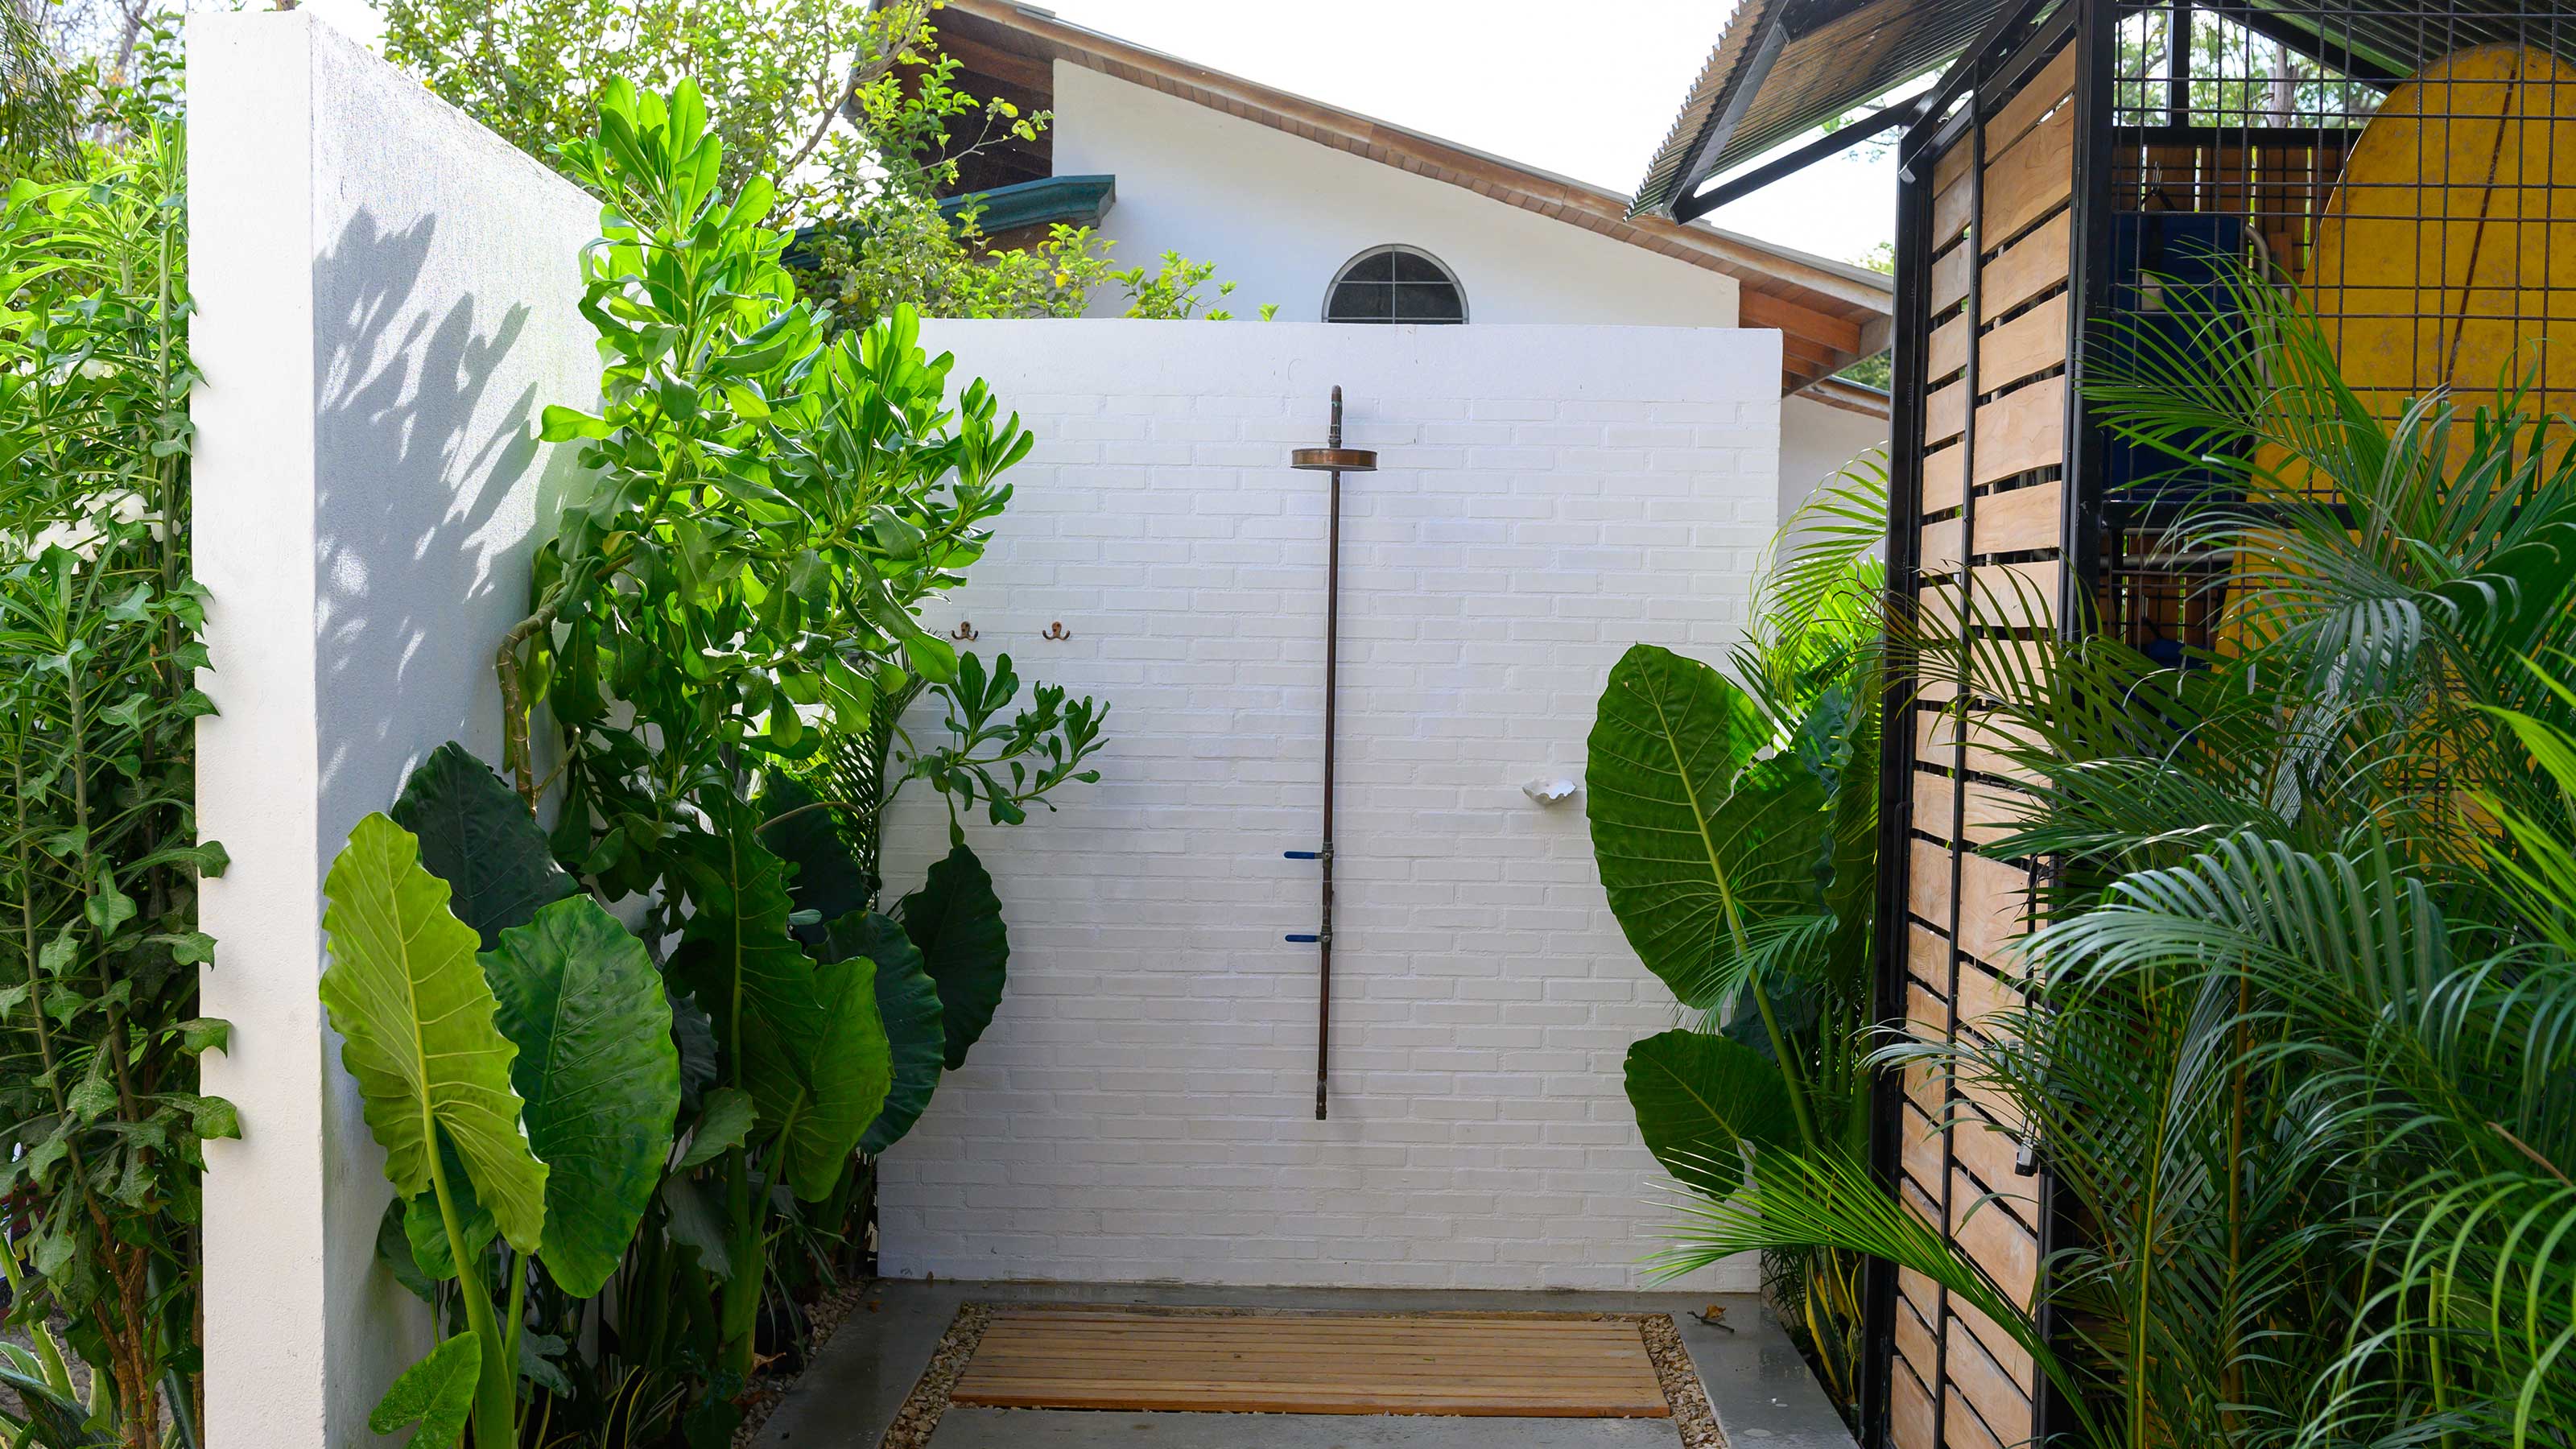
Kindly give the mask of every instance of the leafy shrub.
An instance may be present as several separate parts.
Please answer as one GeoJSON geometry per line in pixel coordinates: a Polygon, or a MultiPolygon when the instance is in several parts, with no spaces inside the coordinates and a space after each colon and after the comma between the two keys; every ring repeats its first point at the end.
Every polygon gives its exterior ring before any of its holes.
{"type": "MultiPolygon", "coordinates": [[[[143,81],[95,120],[110,143],[88,145],[51,165],[70,179],[13,181],[0,208],[0,794],[0,1101],[10,1149],[0,1185],[14,1200],[13,1245],[32,1271],[22,1282],[14,1261],[12,1322],[39,1332],[49,1315],[67,1321],[69,1342],[112,1390],[81,1432],[157,1447],[166,1409],[191,1443],[200,1399],[196,1334],[200,1143],[238,1131],[230,1105],[197,1093],[197,1053],[224,1045],[224,1024],[197,1019],[197,976],[214,945],[196,926],[197,882],[225,866],[220,846],[196,838],[194,722],[212,710],[193,678],[209,662],[200,640],[205,597],[190,577],[183,131],[174,116],[167,32],[146,55],[143,81]]],[[[58,1361],[19,1391],[34,1413],[34,1443],[78,1442],[44,1394],[67,1388],[58,1361]]]]}
{"type": "MultiPolygon", "coordinates": [[[[1875,457],[1862,459],[1782,526],[1780,549],[1757,594],[1754,631],[1732,660],[1736,677],[1652,645],[1635,645],[1611,671],[1588,744],[1587,808],[1600,878],[1626,938],[1694,1020],[1631,1046],[1625,1084],[1645,1143],[1677,1180],[1722,1197],[1743,1178],[1745,1148],[1863,1157],[1869,1125],[1870,970],[1875,912],[1879,713],[1883,677],[1876,602],[1884,567],[1867,556],[1885,530],[1886,476],[1875,457]]],[[[1765,1278],[1846,1415],[1855,1412],[1863,1347],[1857,1262],[1839,1251],[1787,1248],[1770,1254],[1765,1278]]]]}
{"type": "Polygon", "coordinates": [[[654,96],[617,82],[602,94],[598,136],[563,147],[565,164],[604,198],[602,240],[583,252],[584,311],[602,335],[601,411],[546,408],[544,436],[579,445],[593,477],[536,555],[531,614],[498,642],[509,783],[452,744],[422,765],[389,816],[362,823],[330,877],[334,966],[322,985],[398,1190],[378,1243],[395,1275],[442,1310],[451,1335],[389,1393],[376,1422],[488,1447],[541,1430],[607,1442],[724,1443],[762,1353],[799,1352],[798,1294],[842,1272],[865,1162],[901,1138],[995,1014],[1008,973],[1001,905],[957,818],[975,806],[1001,825],[1089,771],[1105,710],[1045,685],[1014,715],[1022,684],[1005,656],[989,666],[922,627],[917,610],[979,558],[1031,436],[976,382],[951,395],[948,359],[923,352],[911,311],[842,330],[788,278],[765,180],[723,197],[721,144],[692,85],[654,96]],[[888,903],[878,865],[885,804],[916,779],[950,802],[952,849],[916,891],[888,903]],[[952,740],[917,746],[906,714],[927,694],[943,703],[952,740]],[[630,902],[631,934],[600,902],[630,902]]]}
{"type": "Polygon", "coordinates": [[[734,195],[761,178],[777,185],[779,211],[802,228],[790,268],[809,297],[830,307],[834,325],[863,327],[905,305],[926,315],[960,317],[1078,317],[1100,293],[1124,296],[1126,317],[1228,319],[1199,296],[1215,268],[1166,253],[1157,269],[1114,267],[1109,243],[1089,228],[1059,224],[1029,246],[997,248],[979,227],[982,209],[970,196],[953,218],[941,205],[957,191],[963,162],[989,147],[1040,137],[1052,117],[999,96],[979,99],[956,88],[957,61],[937,50],[932,0],[691,0],[677,5],[618,0],[388,0],[385,53],[436,92],[539,160],[588,185],[592,176],[569,158],[592,132],[598,100],[618,79],[650,89],[689,81],[701,89],[706,121],[719,145],[717,190],[734,195]]]}

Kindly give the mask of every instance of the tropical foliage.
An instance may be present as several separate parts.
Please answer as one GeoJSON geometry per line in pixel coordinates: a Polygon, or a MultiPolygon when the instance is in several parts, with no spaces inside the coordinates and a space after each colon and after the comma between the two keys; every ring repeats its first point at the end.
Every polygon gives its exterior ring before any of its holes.
{"type": "MultiPolygon", "coordinates": [[[[1876,459],[1863,459],[1786,523],[1756,603],[1756,629],[1733,656],[1734,677],[1652,645],[1636,645],[1612,670],[1589,742],[1587,805],[1598,867],[1615,916],[1641,958],[1672,990],[1688,1021],[1630,1048],[1625,1083],[1646,1144],[1681,1182],[1722,1195],[1743,1172],[1741,1148],[1769,1146],[1857,1158],[1867,1146],[1869,1017],[1882,667],[1875,606],[1884,566],[1867,555],[1884,533],[1886,475],[1876,459]]],[[[1766,1260],[1772,1293],[1812,1350],[1828,1387],[1847,1408],[1857,1400],[1861,1347],[1858,1260],[1833,1249],[1788,1248],[1766,1260]]]]}
{"type": "MultiPolygon", "coordinates": [[[[514,891],[504,909],[484,911],[423,865],[423,840],[380,813],[361,821],[325,881],[331,960],[320,989],[398,1195],[388,1226],[398,1225],[411,1283],[440,1279],[466,1327],[399,1380],[370,1427],[385,1433],[418,1419],[421,1442],[447,1444],[470,1421],[477,1444],[518,1444],[521,1430],[520,1349],[533,1258],[567,1297],[595,1295],[623,1256],[670,1150],[680,1082],[667,998],[642,946],[586,894],[537,906],[538,891],[514,891]],[[495,1312],[485,1257],[498,1237],[507,1310],[495,1312]],[[457,916],[457,904],[478,915],[497,943],[478,955],[485,934],[457,916]]],[[[452,788],[466,763],[451,746],[413,781],[419,795],[452,788]]],[[[432,830],[473,819],[472,808],[437,810],[423,824],[432,830]]]]}
{"type": "Polygon", "coordinates": [[[443,1309],[451,1335],[396,1385],[376,1415],[380,1433],[416,1424],[419,1443],[725,1443],[759,1364],[802,1352],[801,1307],[856,1262],[869,1159],[899,1141],[993,1017],[1007,978],[1008,940],[993,882],[964,840],[964,811],[1007,825],[1089,770],[1105,709],[1040,685],[1029,709],[1007,656],[988,664],[923,628],[917,612],[979,558],[1030,435],[976,382],[951,395],[948,359],[923,352],[908,308],[861,329],[839,328],[786,274],[767,181],[722,194],[722,144],[693,85],[645,95],[620,82],[601,95],[597,136],[563,146],[564,163],[605,200],[602,239],[583,253],[584,311],[602,335],[601,410],[545,409],[545,436],[575,443],[593,476],[536,557],[531,614],[499,642],[507,781],[452,744],[421,766],[391,813],[362,823],[330,878],[333,966],[322,986],[398,1192],[378,1244],[395,1275],[443,1309]],[[916,891],[889,902],[880,866],[885,805],[915,779],[947,798],[952,847],[916,891]],[[924,734],[914,706],[934,700],[946,735],[924,734]]]}
{"type": "Polygon", "coordinates": [[[1978,1042],[1900,1045],[1886,1057],[1948,1071],[2024,1113],[2080,1229],[2046,1266],[2042,1291],[2060,1326],[2054,1338],[1847,1163],[1798,1150],[1758,1153],[1746,1191],[1702,1199],[1669,1263],[1681,1268],[1742,1249],[1831,1246],[1893,1258],[1968,1296],[2035,1355],[2090,1443],[2565,1444],[2576,1438],[2576,1028],[2576,605],[2576,473],[2566,420],[2544,421],[2511,379],[2473,412],[2437,393],[2385,419],[2345,386],[2315,320],[2256,278],[2178,300],[2187,326],[2147,332],[2094,396],[2123,434],[2230,481],[2184,514],[2166,546],[2236,561],[2217,635],[2170,669],[2103,636],[1999,652],[1924,641],[1921,671],[1989,704],[1968,725],[2033,786],[2020,826],[1992,852],[2057,862],[2024,955],[2040,985],[1978,1042]]]}
{"type": "Polygon", "coordinates": [[[1110,244],[1087,227],[1058,224],[1032,245],[998,248],[980,230],[981,206],[941,207],[957,191],[962,163],[991,146],[1038,139],[1052,118],[1000,96],[978,99],[955,86],[958,63],[936,49],[931,0],[683,0],[387,0],[385,53],[436,92],[533,156],[587,186],[591,177],[571,156],[592,132],[598,100],[616,79],[664,89],[685,78],[700,87],[708,122],[721,146],[717,190],[734,195],[761,177],[776,184],[778,213],[804,230],[789,259],[800,286],[841,326],[864,326],[904,305],[937,317],[1074,317],[1100,292],[1125,297],[1127,317],[1225,319],[1231,315],[1201,295],[1215,268],[1167,253],[1155,268],[1114,266],[1110,244]]]}
{"type": "Polygon", "coordinates": [[[7,115],[14,178],[0,207],[0,794],[0,1125],[9,1148],[0,1186],[10,1199],[10,1324],[35,1346],[1,1353],[25,1416],[0,1416],[0,1438],[39,1445],[193,1443],[202,1399],[197,1321],[200,1143],[238,1131],[230,1105],[198,1094],[197,1053],[224,1045],[224,1024],[197,1018],[197,978],[214,945],[197,927],[197,883],[224,868],[222,848],[196,837],[194,723],[212,708],[196,687],[204,597],[190,577],[184,146],[169,33],[152,30],[134,86],[99,93],[12,34],[7,115]],[[49,1320],[87,1368],[94,1395],[83,1403],[49,1320]],[[44,106],[73,107],[81,142],[44,106]]]}

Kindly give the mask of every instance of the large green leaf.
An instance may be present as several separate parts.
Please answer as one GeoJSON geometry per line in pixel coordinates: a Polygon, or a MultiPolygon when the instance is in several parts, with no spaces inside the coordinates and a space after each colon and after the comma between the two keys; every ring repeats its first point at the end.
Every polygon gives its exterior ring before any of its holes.
{"type": "Polygon", "coordinates": [[[674,1165],[674,1172],[687,1172],[746,1142],[757,1127],[757,1114],[750,1097],[739,1089],[719,1087],[709,1093],[702,1112],[696,1118],[688,1147],[674,1165]]]}
{"type": "Polygon", "coordinates": [[[942,1008],[936,986],[925,969],[922,955],[899,925],[881,913],[854,912],[831,923],[824,948],[837,958],[866,957],[876,962],[875,995],[891,1050],[892,1084],[884,1106],[859,1143],[861,1152],[877,1156],[905,1135],[926,1108],[937,1085],[944,1060],[942,1008]]]}
{"type": "Polygon", "coordinates": [[[491,1211],[505,1238],[520,1251],[533,1251],[541,1240],[547,1168],[533,1153],[520,1127],[522,1103],[510,1080],[516,1048],[495,1024],[496,999],[476,958],[476,934],[448,911],[449,885],[421,866],[416,838],[380,813],[360,820],[325,880],[331,962],[322,975],[319,994],[342,1041],[342,1060],[362,1091],[364,1117],[387,1155],[385,1173],[403,1197],[416,1196],[430,1187],[434,1130],[451,1137],[479,1198],[491,1211]]]}
{"type": "Polygon", "coordinates": [[[369,1431],[386,1436],[416,1422],[419,1426],[409,1441],[409,1449],[452,1449],[462,1435],[470,1413],[481,1364],[481,1341],[473,1332],[465,1332],[446,1339],[394,1381],[368,1418],[369,1431]]]}
{"type": "Polygon", "coordinates": [[[421,864],[451,886],[450,910],[478,933],[482,949],[495,949],[503,930],[528,923],[543,906],[576,894],[580,886],[555,863],[547,839],[519,797],[492,770],[457,743],[440,745],[410,776],[391,812],[392,819],[419,839],[421,864]]]}
{"type": "Polygon", "coordinates": [[[1786,1082],[1776,1065],[1748,1047],[1719,1035],[1677,1028],[1633,1043],[1625,1060],[1625,1086],[1646,1145],[1676,1180],[1723,1194],[1734,1189],[1742,1177],[1740,1146],[1794,1145],[1797,1135],[1786,1082]]]}
{"type": "Polygon", "coordinates": [[[675,1174],[664,1180],[659,1191],[665,1206],[665,1231],[672,1242],[697,1253],[700,1267],[716,1279],[725,1280],[732,1276],[728,1233],[722,1214],[709,1202],[696,1181],[686,1176],[675,1174]]]}
{"type": "Polygon", "coordinates": [[[873,966],[863,959],[819,968],[787,934],[790,911],[784,863],[752,839],[758,821],[745,809],[691,844],[689,880],[697,911],[688,919],[674,966],[711,1017],[731,1082],[751,1094],[763,1134],[777,1134],[784,1157],[782,1175],[809,1200],[827,1193],[870,1122],[881,1109],[891,1080],[889,1049],[873,996],[873,966]]]}
{"type": "Polygon", "coordinates": [[[875,995],[876,965],[864,957],[817,965],[815,974],[822,1013],[804,1067],[811,1091],[785,1129],[784,1176],[799,1197],[816,1202],[833,1192],[867,1130],[882,1111],[892,1084],[891,1049],[875,995]]]}
{"type": "Polygon", "coordinates": [[[662,979],[639,941],[592,898],[584,894],[543,907],[529,924],[503,931],[500,947],[481,956],[498,1000],[498,1026],[520,1049],[512,1074],[522,1098],[531,1147],[549,1168],[541,1258],[560,1289],[577,1300],[595,1295],[614,1272],[645,1211],[670,1151],[679,1096],[679,1066],[662,979]]]}
{"type": "Polygon", "coordinates": [[[703,1095],[714,1086],[719,1072],[718,1051],[711,1019],[692,997],[665,989],[673,1024],[672,1035],[680,1073],[681,1111],[693,1114],[701,1109],[703,1095]]]}
{"type": "Polygon", "coordinates": [[[694,910],[683,925],[683,944],[672,960],[673,971],[708,1016],[718,1050],[719,1076],[750,1091],[765,1123],[778,1125],[801,1090],[791,1064],[778,1057],[777,1043],[808,1031],[818,1007],[811,960],[789,935],[790,906],[784,861],[761,847],[746,830],[721,828],[727,824],[757,823],[740,813],[711,832],[690,839],[685,863],[694,910]]]}
{"type": "Polygon", "coordinates": [[[1714,1006],[1740,985],[1762,921],[1821,911],[1818,869],[1828,817],[1823,787],[1804,769],[1772,770],[1756,785],[1743,768],[1767,737],[1760,712],[1743,692],[1709,667],[1652,645],[1632,647],[1611,671],[1588,743],[1586,800],[1598,870],[1614,914],[1637,955],[1690,1007],[1714,1006]]]}
{"type": "Polygon", "coordinates": [[[419,1266],[406,1226],[408,1204],[401,1198],[391,1198],[380,1219],[376,1241],[376,1255],[398,1284],[426,1303],[435,1303],[435,1291],[431,1277],[419,1266]]]}
{"type": "Polygon", "coordinates": [[[832,811],[818,806],[815,792],[791,777],[773,774],[765,788],[758,807],[763,821],[761,844],[793,867],[789,888],[795,910],[814,911],[825,924],[867,906],[868,890],[858,863],[840,833],[832,811]]]}
{"type": "Polygon", "coordinates": [[[109,1449],[118,1442],[107,1433],[90,1427],[87,1407],[46,1380],[11,1363],[0,1360],[0,1387],[7,1387],[18,1396],[24,1436],[11,1442],[29,1449],[109,1449]]]}
{"type": "Polygon", "coordinates": [[[952,1070],[962,1066],[969,1050],[990,1023],[1005,989],[1009,951],[1007,932],[991,878],[972,851],[962,841],[929,870],[924,886],[901,901],[901,927],[919,949],[942,1005],[945,1063],[952,1070]]]}

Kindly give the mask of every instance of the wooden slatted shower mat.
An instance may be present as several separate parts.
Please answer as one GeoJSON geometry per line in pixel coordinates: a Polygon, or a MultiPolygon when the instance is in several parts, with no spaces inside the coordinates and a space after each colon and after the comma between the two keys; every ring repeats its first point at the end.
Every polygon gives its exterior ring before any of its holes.
{"type": "Polygon", "coordinates": [[[1671,1416],[1673,1411],[1640,1330],[1645,1315],[1221,1311],[998,1306],[950,1396],[956,1405],[1109,1410],[1626,1418],[1671,1416]]]}

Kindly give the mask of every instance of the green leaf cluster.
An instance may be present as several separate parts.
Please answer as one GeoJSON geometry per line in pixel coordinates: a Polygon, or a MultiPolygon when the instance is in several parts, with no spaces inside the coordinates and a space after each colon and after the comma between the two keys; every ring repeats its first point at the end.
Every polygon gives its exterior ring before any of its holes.
{"type": "Polygon", "coordinates": [[[498,779],[449,744],[416,773],[399,806],[428,833],[419,837],[382,813],[361,820],[324,881],[330,957],[320,991],[395,1190],[404,1228],[386,1243],[419,1292],[443,1281],[465,1328],[396,1384],[378,1411],[379,1433],[418,1419],[417,1443],[449,1444],[470,1418],[477,1444],[517,1443],[524,1303],[532,1258],[566,1299],[596,1296],[622,1263],[672,1153],[681,1074],[665,985],[640,942],[587,894],[556,896],[541,833],[498,779]],[[451,907],[456,889],[423,861],[459,861],[468,842],[495,848],[468,876],[483,892],[467,901],[496,940],[490,950],[451,907]],[[508,1310],[493,1307],[496,1269],[508,1310]],[[515,879],[491,862],[518,861],[515,879]]]}
{"type": "Polygon", "coordinates": [[[999,95],[979,99],[957,88],[960,62],[937,46],[933,0],[685,0],[674,5],[623,0],[390,0],[384,8],[386,57],[532,156],[589,185],[564,149],[593,135],[597,99],[612,77],[663,90],[687,78],[704,89],[708,133],[719,143],[716,184],[729,195],[772,177],[801,232],[790,264],[799,286],[843,325],[863,327],[903,306],[946,317],[1082,317],[1098,294],[1124,295],[1127,317],[1228,317],[1201,298],[1214,267],[1166,253],[1157,269],[1115,267],[1110,243],[1090,228],[1059,224],[1028,245],[1000,246],[980,228],[983,209],[965,178],[990,151],[1039,141],[1052,116],[999,95]]]}
{"type": "Polygon", "coordinates": [[[143,27],[128,86],[103,87],[97,70],[49,53],[25,15],[7,16],[0,42],[8,61],[0,199],[0,1147],[0,1189],[12,1202],[9,1325],[45,1346],[38,1388],[17,1384],[25,1414],[0,1415],[0,1440],[40,1444],[193,1442],[201,1386],[195,1333],[202,1142],[240,1133],[232,1104],[199,1092],[198,1054],[226,1046],[226,1024],[199,1017],[197,979],[216,945],[198,926],[198,884],[226,868],[224,849],[196,831],[195,729],[213,707],[198,687],[206,596],[190,577],[187,258],[184,132],[172,104],[176,43],[166,23],[143,27]],[[62,1347],[85,1364],[96,1391],[84,1402],[70,1394],[62,1347]]]}
{"type": "MultiPolygon", "coordinates": [[[[1033,438],[979,381],[952,387],[951,358],[927,354],[909,308],[850,329],[797,292],[764,179],[728,191],[723,131],[692,84],[648,95],[620,80],[602,87],[596,132],[557,147],[563,166],[603,198],[601,238],[581,255],[585,313],[601,336],[597,410],[547,407],[542,436],[577,450],[590,475],[535,560],[529,616],[499,641],[508,787],[459,751],[426,764],[401,806],[453,836],[454,911],[481,938],[486,966],[540,950],[589,961],[605,948],[556,914],[616,902],[632,921],[664,1024],[624,1028],[668,1047],[675,1063],[671,1150],[559,1202],[567,1165],[613,1141],[624,1103],[567,1116],[515,1067],[531,1148],[548,1167],[546,1222],[590,1222],[582,1239],[538,1246],[550,1282],[510,1272],[486,1298],[514,1297],[497,1323],[553,1350],[483,1354],[484,1380],[524,1377],[565,1432],[722,1439],[757,1363],[797,1330],[777,1307],[830,1284],[852,1261],[872,1157],[900,1140],[996,1013],[1009,950],[998,895],[962,835],[966,810],[1007,825],[1065,785],[1093,780],[1105,709],[955,649],[919,616],[979,558],[1033,438]],[[913,780],[941,792],[952,816],[951,852],[920,889],[888,909],[878,863],[886,804],[913,780]],[[553,823],[540,842],[530,816],[550,805],[553,823]]],[[[416,1198],[382,1234],[391,1267],[471,1310],[474,1290],[452,1264],[512,1236],[503,1204],[477,1196],[449,1224],[416,1198]]],[[[501,1023],[542,1019],[496,978],[501,1023]]]]}

